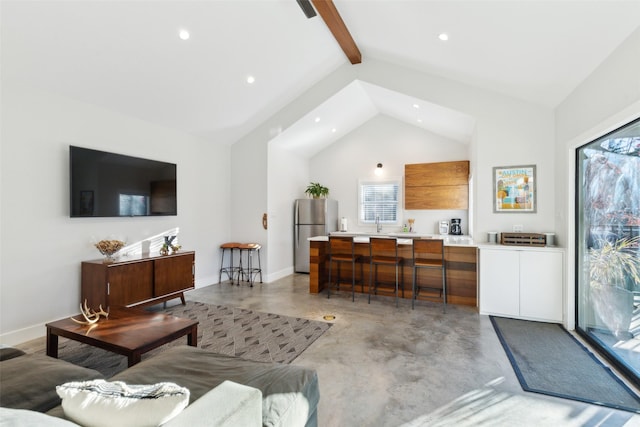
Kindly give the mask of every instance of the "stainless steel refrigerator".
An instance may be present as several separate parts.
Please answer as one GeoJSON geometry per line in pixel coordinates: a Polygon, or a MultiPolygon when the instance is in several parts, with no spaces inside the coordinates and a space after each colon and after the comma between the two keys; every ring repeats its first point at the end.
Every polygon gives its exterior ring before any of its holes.
{"type": "Polygon", "coordinates": [[[294,266],[295,272],[309,273],[309,258],[310,246],[309,237],[327,235],[331,232],[336,231],[338,226],[338,203],[336,200],[324,199],[296,199],[294,205],[294,266]]]}

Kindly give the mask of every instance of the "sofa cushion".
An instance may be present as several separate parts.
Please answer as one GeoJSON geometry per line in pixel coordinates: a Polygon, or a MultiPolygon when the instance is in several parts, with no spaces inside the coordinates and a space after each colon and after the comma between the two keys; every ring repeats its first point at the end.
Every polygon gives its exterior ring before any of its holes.
{"type": "Polygon", "coordinates": [[[56,386],[71,381],[80,381],[101,378],[102,374],[97,371],[74,365],[65,361],[38,354],[27,354],[0,362],[0,375],[1,381],[0,406],[18,409],[27,409],[41,412],[45,412],[61,403],[60,399],[55,391],[56,386]]]}
{"type": "Polygon", "coordinates": [[[208,392],[190,405],[182,412],[161,427],[163,427],[255,427],[262,427],[262,393],[257,389],[229,381],[225,381],[208,392]]]}
{"type": "Polygon", "coordinates": [[[256,388],[262,392],[263,402],[263,426],[302,426],[315,424],[316,408],[319,401],[319,390],[317,374],[314,370],[293,365],[286,365],[248,361],[240,358],[213,353],[192,346],[175,346],[116,375],[111,379],[135,383],[172,381],[190,389],[192,402],[226,380],[256,388]]]}
{"type": "Polygon", "coordinates": [[[78,425],[69,421],[50,416],[39,412],[27,410],[6,408],[0,407],[0,424],[5,427],[78,427],[78,425]]]}
{"type": "Polygon", "coordinates": [[[71,382],[60,385],[56,389],[58,394],[62,399],[62,406],[66,417],[86,427],[155,427],[168,421],[182,411],[189,404],[189,390],[170,382],[166,382],[149,385],[132,385],[120,381],[110,382],[103,380],[93,380],[82,382],[71,382]]]}
{"type": "Polygon", "coordinates": [[[0,361],[2,361],[25,355],[26,353],[21,350],[11,347],[2,346],[1,348],[0,346],[0,361]]]}

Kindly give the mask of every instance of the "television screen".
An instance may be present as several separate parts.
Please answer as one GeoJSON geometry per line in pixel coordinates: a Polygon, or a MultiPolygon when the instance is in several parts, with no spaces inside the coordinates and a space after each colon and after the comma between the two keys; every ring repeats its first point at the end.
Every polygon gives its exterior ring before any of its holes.
{"type": "Polygon", "coordinates": [[[112,217],[177,215],[176,178],[176,164],[106,152],[74,146],[70,146],[70,217],[112,217]]]}

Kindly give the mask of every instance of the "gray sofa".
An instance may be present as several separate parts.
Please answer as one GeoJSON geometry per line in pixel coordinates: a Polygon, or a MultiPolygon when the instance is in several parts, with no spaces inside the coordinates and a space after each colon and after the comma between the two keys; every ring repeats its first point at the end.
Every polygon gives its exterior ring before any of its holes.
{"type": "MultiPolygon", "coordinates": [[[[317,407],[319,400],[318,374],[314,370],[292,365],[285,365],[248,361],[243,359],[212,353],[191,346],[176,346],[123,371],[112,377],[108,381],[123,381],[128,384],[152,384],[160,382],[173,382],[190,390],[190,404],[185,411],[201,398],[209,398],[210,391],[227,381],[259,390],[262,396],[262,426],[317,426],[317,407]]],[[[99,372],[42,355],[26,354],[14,349],[0,349],[0,407],[35,411],[59,418],[65,418],[60,402],[54,386],[71,381],[84,381],[103,377],[99,372]]],[[[220,404],[204,405],[201,401],[200,407],[220,406],[220,404]]],[[[204,419],[202,425],[208,425],[204,419]]]]}

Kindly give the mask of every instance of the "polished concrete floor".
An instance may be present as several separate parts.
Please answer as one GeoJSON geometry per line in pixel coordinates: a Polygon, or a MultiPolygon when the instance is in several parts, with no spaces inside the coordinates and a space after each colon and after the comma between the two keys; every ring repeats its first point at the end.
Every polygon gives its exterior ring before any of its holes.
{"type": "MultiPolygon", "coordinates": [[[[318,411],[319,427],[347,427],[490,426],[640,426],[640,415],[523,391],[487,316],[480,316],[473,307],[448,305],[445,314],[440,304],[420,302],[411,310],[410,300],[401,300],[397,309],[393,297],[374,297],[369,305],[366,295],[357,295],[354,303],[349,292],[340,292],[327,299],[326,294],[314,295],[308,292],[308,275],[296,274],[271,283],[238,286],[225,282],[193,290],[186,294],[187,299],[323,321],[324,315],[334,315],[333,326],[291,363],[316,369],[319,376],[321,397],[318,411]]],[[[30,352],[44,349],[44,339],[37,339],[24,344],[22,348],[30,352]]]]}
{"type": "Polygon", "coordinates": [[[308,293],[308,275],[296,274],[274,282],[249,288],[246,284],[238,286],[226,282],[190,291],[186,298],[214,304],[229,305],[260,311],[319,320],[325,315],[335,315],[332,327],[291,363],[316,369],[319,376],[321,396],[318,416],[321,427],[404,426],[640,426],[640,415],[523,391],[487,317],[479,315],[474,308],[448,305],[445,314],[440,304],[420,302],[411,310],[410,300],[401,300],[397,309],[392,297],[374,297],[368,305],[366,295],[357,295],[354,303],[349,292],[342,292],[327,299],[326,294],[314,295],[308,293]]]}

